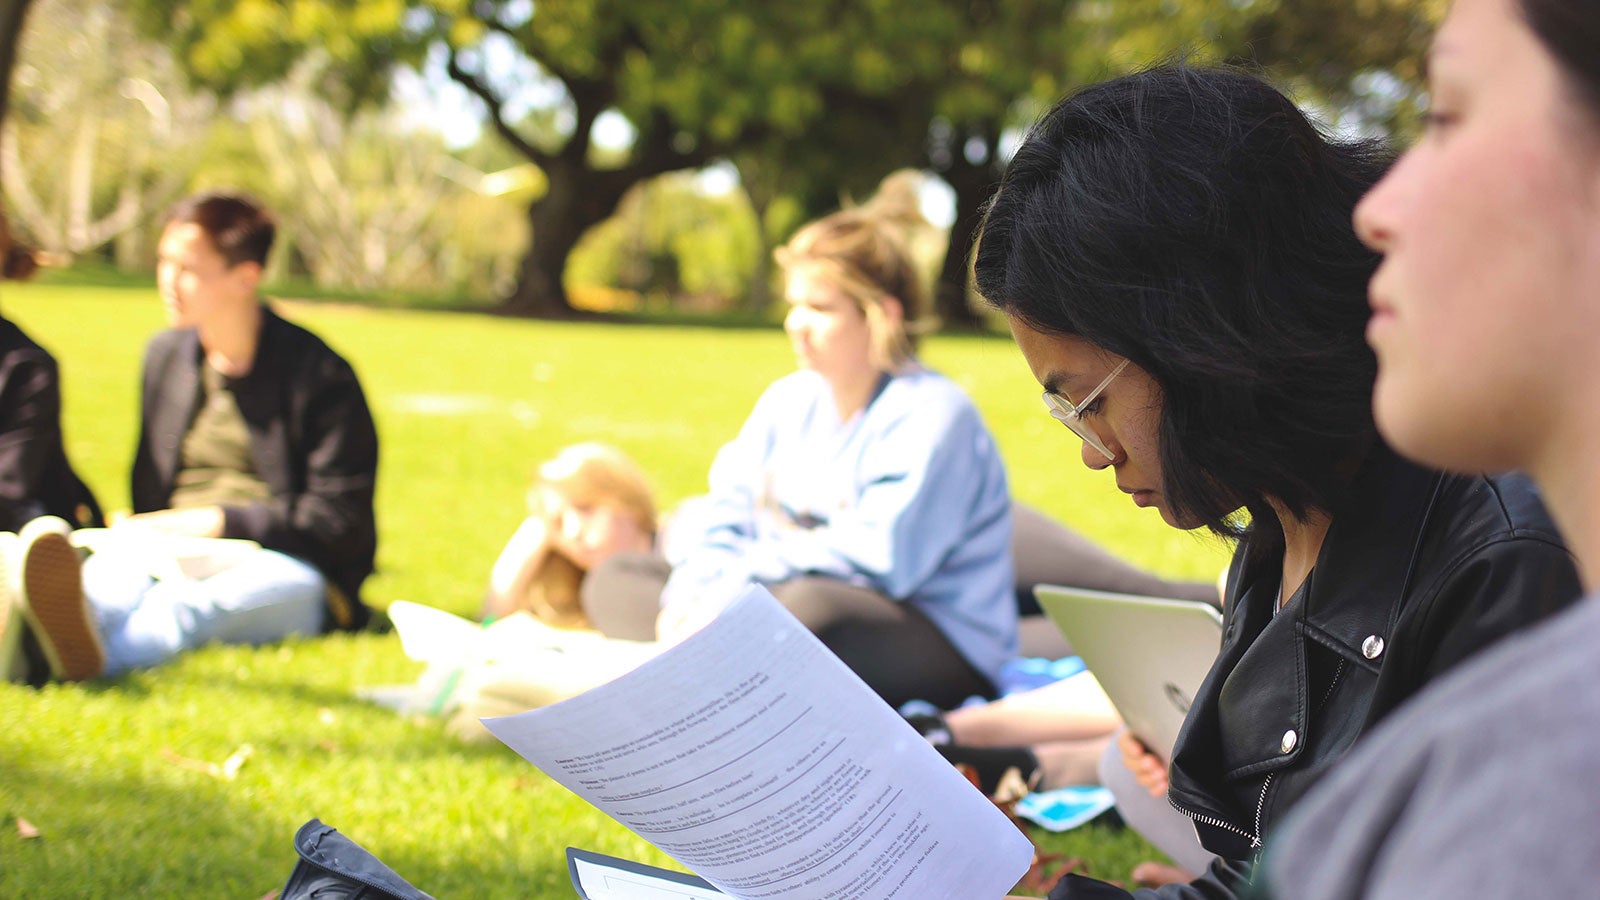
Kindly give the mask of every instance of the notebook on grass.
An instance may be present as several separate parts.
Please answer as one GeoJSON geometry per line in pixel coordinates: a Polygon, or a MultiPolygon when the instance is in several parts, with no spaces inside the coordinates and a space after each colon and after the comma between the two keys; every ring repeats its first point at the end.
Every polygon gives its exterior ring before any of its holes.
{"type": "Polygon", "coordinates": [[[1099,682],[1133,734],[1167,760],[1193,698],[1220,649],[1222,617],[1214,607],[1200,602],[1139,596],[1040,584],[1035,590],[1037,600],[1099,682]]]}

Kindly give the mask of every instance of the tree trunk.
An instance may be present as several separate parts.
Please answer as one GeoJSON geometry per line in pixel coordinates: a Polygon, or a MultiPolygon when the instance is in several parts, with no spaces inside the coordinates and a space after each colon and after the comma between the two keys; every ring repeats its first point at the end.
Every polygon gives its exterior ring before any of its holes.
{"type": "Polygon", "coordinates": [[[8,106],[9,92],[12,72],[17,58],[18,47],[27,10],[33,0],[0,0],[0,123],[3,123],[8,106]]]}
{"type": "Polygon", "coordinates": [[[944,328],[973,330],[982,326],[984,319],[968,299],[969,255],[981,221],[981,209],[998,181],[992,162],[988,159],[977,165],[971,164],[958,152],[948,171],[940,173],[956,194],[955,217],[950,230],[949,241],[940,275],[935,287],[934,305],[944,328]]]}
{"type": "Polygon", "coordinates": [[[546,193],[531,204],[527,212],[530,229],[530,245],[519,266],[517,281],[511,294],[502,299],[497,310],[507,315],[543,318],[567,318],[575,315],[562,281],[567,260],[579,239],[591,228],[613,214],[626,191],[645,177],[639,170],[611,170],[598,173],[570,155],[563,155],[547,162],[546,171],[549,187],[546,193]]]}
{"type": "MultiPolygon", "coordinates": [[[[3,126],[8,104],[12,72],[17,58],[18,47],[26,13],[32,0],[0,0],[0,126],[3,126]]],[[[0,240],[9,240],[3,236],[9,232],[3,221],[4,217],[4,205],[0,203],[0,240]]]]}
{"type": "Polygon", "coordinates": [[[530,230],[530,241],[519,266],[517,280],[511,293],[501,300],[497,310],[508,315],[542,318],[566,318],[575,313],[565,294],[562,278],[568,256],[588,225],[579,223],[575,217],[569,189],[557,189],[553,178],[550,192],[530,205],[527,214],[530,230]]]}
{"type": "MultiPolygon", "coordinates": [[[[112,240],[112,257],[117,268],[126,271],[136,271],[146,266],[151,255],[146,245],[145,229],[131,227],[121,231],[112,240]]],[[[119,193],[118,210],[129,210],[131,221],[138,222],[144,219],[144,200],[138,182],[130,177],[125,179],[119,193]]]]}
{"type": "Polygon", "coordinates": [[[773,276],[772,241],[767,229],[766,215],[773,198],[771,191],[767,190],[765,184],[753,185],[747,182],[744,186],[747,199],[751,207],[756,224],[757,246],[750,282],[742,305],[745,310],[756,315],[765,313],[773,303],[772,280],[773,276]]]}

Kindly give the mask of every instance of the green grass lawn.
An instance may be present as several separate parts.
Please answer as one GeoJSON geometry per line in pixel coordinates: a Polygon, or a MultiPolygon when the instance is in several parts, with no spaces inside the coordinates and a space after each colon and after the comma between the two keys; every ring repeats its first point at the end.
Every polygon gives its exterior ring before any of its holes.
{"type": "MultiPolygon", "coordinates": [[[[418,672],[392,635],[338,635],[257,649],[211,648],[113,682],[32,689],[0,683],[0,897],[192,896],[258,898],[281,885],[293,863],[292,832],[315,815],[354,837],[422,888],[440,897],[570,897],[562,849],[570,844],[668,865],[666,858],[499,746],[464,746],[442,735],[435,722],[402,718],[353,699],[358,686],[410,679],[418,672]],[[230,780],[219,769],[230,757],[243,759],[230,780]],[[38,829],[35,839],[19,834],[19,817],[38,829]]],[[[565,444],[588,438],[613,442],[645,463],[665,505],[700,491],[713,453],[738,427],[764,385],[793,367],[781,330],[526,322],[472,314],[293,304],[286,311],[341,351],[360,373],[381,434],[378,571],[364,591],[374,606],[404,598],[472,615],[498,547],[522,517],[522,496],[534,464],[565,444]]],[[[1079,462],[1079,443],[1046,416],[1021,357],[1004,337],[931,338],[924,358],[970,390],[1002,446],[1016,494],[1132,560],[1167,575],[1212,579],[1226,557],[1220,543],[1167,529],[1152,512],[1135,510],[1106,474],[1089,473],[1079,462]]],[[[63,369],[68,451],[108,510],[128,504],[126,476],[135,442],[138,369],[144,341],[162,325],[153,289],[59,282],[5,287],[0,307],[56,355],[63,369]]],[[[1085,857],[1098,875],[1119,878],[1150,850],[1130,833],[1094,826],[1041,841],[1050,851],[1085,857]]]]}

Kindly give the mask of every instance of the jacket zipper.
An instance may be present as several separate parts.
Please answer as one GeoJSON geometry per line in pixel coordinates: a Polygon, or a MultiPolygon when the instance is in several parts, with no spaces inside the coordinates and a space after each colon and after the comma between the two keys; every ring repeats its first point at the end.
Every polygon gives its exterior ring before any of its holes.
{"type": "MultiPolygon", "coordinates": [[[[1255,815],[1255,830],[1257,835],[1262,834],[1262,817],[1266,796],[1276,772],[1267,774],[1259,797],[1255,815]]],[[[1261,846],[1261,841],[1258,836],[1253,839],[1253,848],[1258,850],[1261,846]]]]}
{"type": "MultiPolygon", "coordinates": [[[[1172,798],[1169,792],[1168,798],[1169,804],[1179,812],[1196,821],[1236,834],[1249,840],[1253,849],[1261,849],[1262,843],[1259,837],[1222,820],[1187,809],[1172,798]]],[[[1259,806],[1258,808],[1258,829],[1259,827],[1259,806]]],[[[1263,801],[1265,795],[1263,790],[1263,801]]]]}

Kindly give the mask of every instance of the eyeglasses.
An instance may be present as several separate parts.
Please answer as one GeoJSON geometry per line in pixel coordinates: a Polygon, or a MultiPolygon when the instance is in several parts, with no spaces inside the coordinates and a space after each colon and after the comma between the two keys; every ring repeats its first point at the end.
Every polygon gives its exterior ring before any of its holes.
{"type": "Polygon", "coordinates": [[[1078,404],[1074,404],[1064,396],[1048,391],[1044,392],[1043,399],[1053,417],[1067,427],[1082,440],[1105,456],[1108,460],[1115,458],[1091,427],[1083,420],[1081,411],[1089,406],[1131,361],[1125,359],[1109,372],[1107,377],[1078,404]]]}

